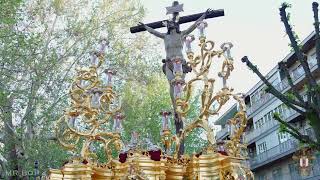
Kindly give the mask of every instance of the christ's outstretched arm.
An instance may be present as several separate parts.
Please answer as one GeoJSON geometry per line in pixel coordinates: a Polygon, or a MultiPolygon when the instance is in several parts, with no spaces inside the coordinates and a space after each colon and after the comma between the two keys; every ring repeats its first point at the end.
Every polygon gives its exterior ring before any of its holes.
{"type": "Polygon", "coordinates": [[[187,29],[183,31],[182,32],[183,36],[185,36],[191,33],[196,28],[198,23],[204,20],[207,14],[211,11],[213,10],[209,9],[204,13],[203,14],[199,19],[194,22],[194,24],[193,24],[187,29]]]}
{"type": "Polygon", "coordinates": [[[163,33],[161,33],[148,26],[147,25],[142,23],[143,22],[139,22],[139,25],[143,25],[147,31],[157,37],[164,39],[165,34],[163,33]]]}

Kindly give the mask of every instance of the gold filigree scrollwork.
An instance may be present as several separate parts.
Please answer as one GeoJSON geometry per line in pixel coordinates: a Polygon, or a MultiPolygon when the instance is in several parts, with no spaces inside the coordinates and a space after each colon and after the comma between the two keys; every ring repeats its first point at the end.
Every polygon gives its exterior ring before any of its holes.
{"type": "Polygon", "coordinates": [[[104,60],[104,57],[102,53],[93,53],[92,55],[97,57],[91,57],[93,64],[88,68],[77,69],[77,75],[72,84],[70,92],[71,102],[71,107],[65,110],[64,115],[56,122],[56,134],[58,141],[61,145],[69,150],[79,154],[84,159],[88,160],[97,158],[97,156],[92,149],[93,143],[99,143],[104,148],[108,162],[112,161],[111,150],[111,144],[119,151],[123,145],[120,137],[119,130],[121,127],[120,120],[114,122],[114,130],[110,130],[110,119],[115,119],[121,111],[121,105],[118,101],[117,96],[113,90],[112,85],[112,75],[116,74],[112,70],[108,69],[104,71],[105,78],[100,78],[98,74],[98,70],[104,60]],[[80,151],[76,148],[82,143],[80,151]]]}
{"type": "MultiPolygon", "coordinates": [[[[188,52],[188,64],[192,67],[192,71],[195,76],[185,84],[184,91],[184,97],[180,97],[176,98],[176,111],[181,118],[181,119],[185,119],[190,108],[189,103],[190,99],[192,95],[192,87],[195,86],[195,83],[202,83],[203,85],[201,96],[201,105],[199,114],[197,118],[195,119],[183,129],[182,133],[178,134],[174,139],[176,146],[175,153],[179,152],[179,145],[182,139],[190,132],[195,128],[203,128],[206,132],[208,141],[210,146],[215,147],[215,141],[213,131],[210,127],[208,121],[209,117],[213,115],[217,115],[218,113],[231,97],[232,97],[240,103],[242,103],[241,98],[234,94],[232,88],[227,87],[226,82],[234,68],[233,65],[233,60],[230,54],[230,50],[232,47],[232,43],[226,43],[221,46],[221,50],[214,50],[215,43],[212,41],[208,41],[202,37],[199,44],[200,48],[200,55],[195,56],[194,52],[188,52]],[[209,76],[210,70],[214,57],[220,58],[222,55],[224,59],[221,70],[218,74],[223,80],[223,85],[220,91],[214,94],[214,87],[215,79],[209,76]],[[212,107],[215,102],[217,106],[213,109],[212,107]]],[[[244,108],[242,108],[238,118],[241,118],[241,124],[246,124],[246,121],[244,120],[245,116],[239,116],[244,114],[244,108]]],[[[241,134],[240,130],[237,134],[241,134]]]]}
{"type": "MultiPolygon", "coordinates": [[[[178,89],[177,92],[183,87],[183,93],[175,93],[175,109],[180,119],[185,122],[189,122],[180,132],[170,138],[163,133],[162,138],[166,138],[165,144],[166,148],[173,144],[175,150],[172,159],[168,161],[168,166],[179,172],[183,171],[182,167],[190,167],[188,174],[196,176],[202,177],[206,170],[202,169],[203,172],[198,171],[196,167],[199,166],[199,159],[206,159],[203,163],[209,158],[213,161],[217,161],[218,156],[224,156],[221,160],[230,165],[223,167],[220,171],[220,179],[235,179],[240,178],[253,179],[252,173],[248,167],[242,164],[246,158],[246,146],[241,140],[247,123],[246,114],[246,108],[242,94],[235,93],[233,88],[229,87],[227,82],[234,68],[233,61],[230,51],[233,46],[231,43],[223,43],[219,50],[215,50],[215,42],[207,40],[205,36],[201,36],[199,46],[201,54],[197,55],[192,51],[190,43],[194,40],[194,36],[185,37],[186,42],[188,59],[187,63],[192,69],[191,79],[186,82],[180,77],[185,76],[177,73],[172,83],[178,89]],[[218,149],[213,130],[210,126],[208,121],[210,117],[218,114],[230,99],[236,100],[240,111],[229,121],[233,128],[229,140],[223,143],[225,151],[228,156],[218,154],[218,149]],[[180,145],[186,136],[196,128],[203,128],[206,134],[208,145],[204,148],[200,154],[204,155],[193,156],[191,164],[187,165],[190,159],[182,156],[178,156],[180,145]],[[187,116],[190,109],[189,103],[193,92],[193,87],[200,85],[202,86],[200,94],[200,106],[198,116],[191,120],[187,121],[187,116]],[[216,80],[212,76],[211,68],[215,57],[219,58],[223,58],[222,66],[217,76],[222,79],[222,86],[220,90],[214,92],[216,80]],[[180,167],[179,159],[184,159],[186,164],[180,167]]],[[[217,177],[218,175],[211,174],[210,177],[217,177]]],[[[169,178],[171,173],[169,169],[169,178]]]]}

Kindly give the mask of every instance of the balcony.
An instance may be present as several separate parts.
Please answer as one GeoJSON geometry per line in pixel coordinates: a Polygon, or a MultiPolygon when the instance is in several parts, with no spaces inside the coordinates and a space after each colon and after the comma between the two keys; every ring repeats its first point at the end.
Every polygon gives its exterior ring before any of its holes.
{"type": "Polygon", "coordinates": [[[228,134],[228,128],[226,127],[217,132],[216,137],[217,140],[221,140],[225,138],[228,134]]]}
{"type": "MultiPolygon", "coordinates": [[[[245,137],[245,139],[246,143],[250,144],[253,140],[269,130],[279,125],[278,121],[272,119],[264,124],[259,128],[251,131],[246,132],[245,137]]],[[[299,114],[295,111],[291,109],[286,109],[281,115],[283,119],[283,120],[290,121],[292,116],[298,115],[299,114]]]]}
{"type": "Polygon", "coordinates": [[[246,110],[248,111],[246,111],[248,116],[258,109],[259,108],[264,104],[270,100],[273,96],[273,95],[268,93],[264,95],[263,96],[259,101],[258,101],[253,105],[246,110]]]}
{"type": "Polygon", "coordinates": [[[246,132],[245,137],[245,139],[246,143],[250,144],[252,141],[254,139],[263,133],[272,128],[278,125],[278,122],[274,120],[271,120],[266,123],[261,127],[257,129],[255,129],[251,131],[246,132]]]}
{"type": "Polygon", "coordinates": [[[297,148],[298,147],[298,143],[297,141],[293,139],[290,139],[286,141],[266,151],[255,156],[250,158],[250,163],[251,169],[254,169],[261,166],[271,162],[275,160],[290,154],[294,152],[297,148]]]}
{"type": "MultiPolygon", "coordinates": [[[[250,107],[247,108],[247,116],[249,116],[263,105],[267,103],[268,101],[274,97],[272,94],[266,93],[268,94],[263,95],[263,97],[256,102],[250,107]]],[[[293,81],[294,85],[303,79],[301,78],[305,76],[305,72],[303,70],[301,66],[300,66],[291,73],[291,77],[293,81]]],[[[283,92],[287,90],[288,90],[289,86],[287,79],[284,79],[276,85],[274,86],[278,91],[283,92]]],[[[313,62],[309,62],[310,69],[312,72],[317,69],[317,65],[316,63],[312,61],[313,62]]]]}

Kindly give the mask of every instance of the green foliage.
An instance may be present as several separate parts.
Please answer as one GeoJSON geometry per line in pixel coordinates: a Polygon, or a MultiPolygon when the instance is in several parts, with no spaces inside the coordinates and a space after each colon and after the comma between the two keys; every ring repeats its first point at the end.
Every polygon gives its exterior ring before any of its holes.
{"type": "Polygon", "coordinates": [[[17,9],[21,3],[23,1],[21,0],[9,0],[11,1],[5,0],[0,0],[0,14],[1,24],[12,25],[16,22],[16,13],[17,9]]]}
{"type": "Polygon", "coordinates": [[[61,147],[60,145],[53,141],[49,141],[45,138],[40,137],[29,142],[30,143],[26,148],[26,154],[28,155],[28,159],[27,161],[23,160],[20,160],[19,163],[25,166],[26,170],[30,171],[34,170],[33,162],[38,161],[39,163],[39,171],[42,172],[46,172],[48,168],[57,168],[62,167],[63,163],[67,161],[69,155],[68,155],[66,150],[61,147]]]}
{"type": "MultiPolygon", "coordinates": [[[[288,130],[286,126],[284,125],[286,124],[280,123],[279,132],[281,133],[288,132],[288,130]]],[[[274,113],[273,114],[273,118],[276,120],[281,119],[281,114],[277,112],[276,112],[274,113]]]]}
{"type": "Polygon", "coordinates": [[[294,100],[296,98],[294,94],[291,92],[289,91],[285,93],[286,98],[291,99],[289,100],[294,100]]]}
{"type": "Polygon", "coordinates": [[[284,124],[280,124],[279,131],[279,132],[283,133],[288,132],[288,130],[286,126],[284,124]]]}
{"type": "Polygon", "coordinates": [[[312,127],[316,127],[320,125],[317,124],[319,124],[318,120],[317,113],[313,111],[309,112],[306,113],[306,118],[309,123],[312,127]]]}
{"type": "MultiPolygon", "coordinates": [[[[190,155],[195,152],[199,152],[205,147],[207,143],[205,134],[203,129],[199,128],[196,128],[186,137],[185,142],[185,154],[189,154],[190,155]]],[[[190,103],[191,106],[189,112],[188,111],[187,123],[189,123],[196,119],[198,116],[199,111],[200,107],[200,93],[194,96],[190,103]]]]}
{"type": "Polygon", "coordinates": [[[319,93],[320,95],[320,85],[318,84],[314,87],[315,93],[319,93]]]}
{"type": "Polygon", "coordinates": [[[270,87],[266,87],[265,92],[270,93],[271,88],[270,87]]]}
{"type": "Polygon", "coordinates": [[[281,7],[287,8],[291,8],[293,6],[291,4],[287,2],[283,2],[281,5],[281,7]]]}
{"type": "Polygon", "coordinates": [[[123,96],[122,100],[124,111],[126,118],[124,122],[124,128],[125,130],[124,137],[126,141],[129,141],[130,137],[132,131],[137,131],[140,135],[140,137],[146,137],[147,133],[151,135],[153,142],[160,142],[161,116],[159,115],[160,111],[165,110],[171,109],[171,102],[168,90],[168,84],[165,78],[161,74],[162,78],[156,75],[153,75],[150,82],[146,84],[140,84],[136,82],[130,81],[125,83],[123,90],[123,96]]]}

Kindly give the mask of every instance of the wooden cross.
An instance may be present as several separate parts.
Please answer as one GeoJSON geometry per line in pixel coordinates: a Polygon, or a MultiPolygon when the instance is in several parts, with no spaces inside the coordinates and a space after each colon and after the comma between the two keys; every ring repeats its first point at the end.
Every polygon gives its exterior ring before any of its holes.
{"type": "MultiPolygon", "coordinates": [[[[174,18],[178,16],[176,15],[179,15],[179,12],[183,11],[183,4],[179,4],[178,1],[174,1],[173,4],[173,6],[165,8],[167,9],[167,14],[173,14],[174,18]]],[[[178,24],[182,24],[191,22],[195,21],[201,17],[203,13],[199,13],[190,15],[186,16],[179,17],[178,24]]],[[[204,18],[207,19],[214,18],[224,16],[224,10],[222,9],[217,9],[219,10],[214,10],[207,14],[208,15],[204,18]]],[[[162,23],[167,20],[161,20],[163,21],[159,21],[146,24],[148,26],[154,29],[165,27],[166,26],[162,23]]],[[[144,25],[140,25],[132,27],[130,29],[131,34],[132,33],[136,33],[144,31],[146,31],[144,25]]]]}

